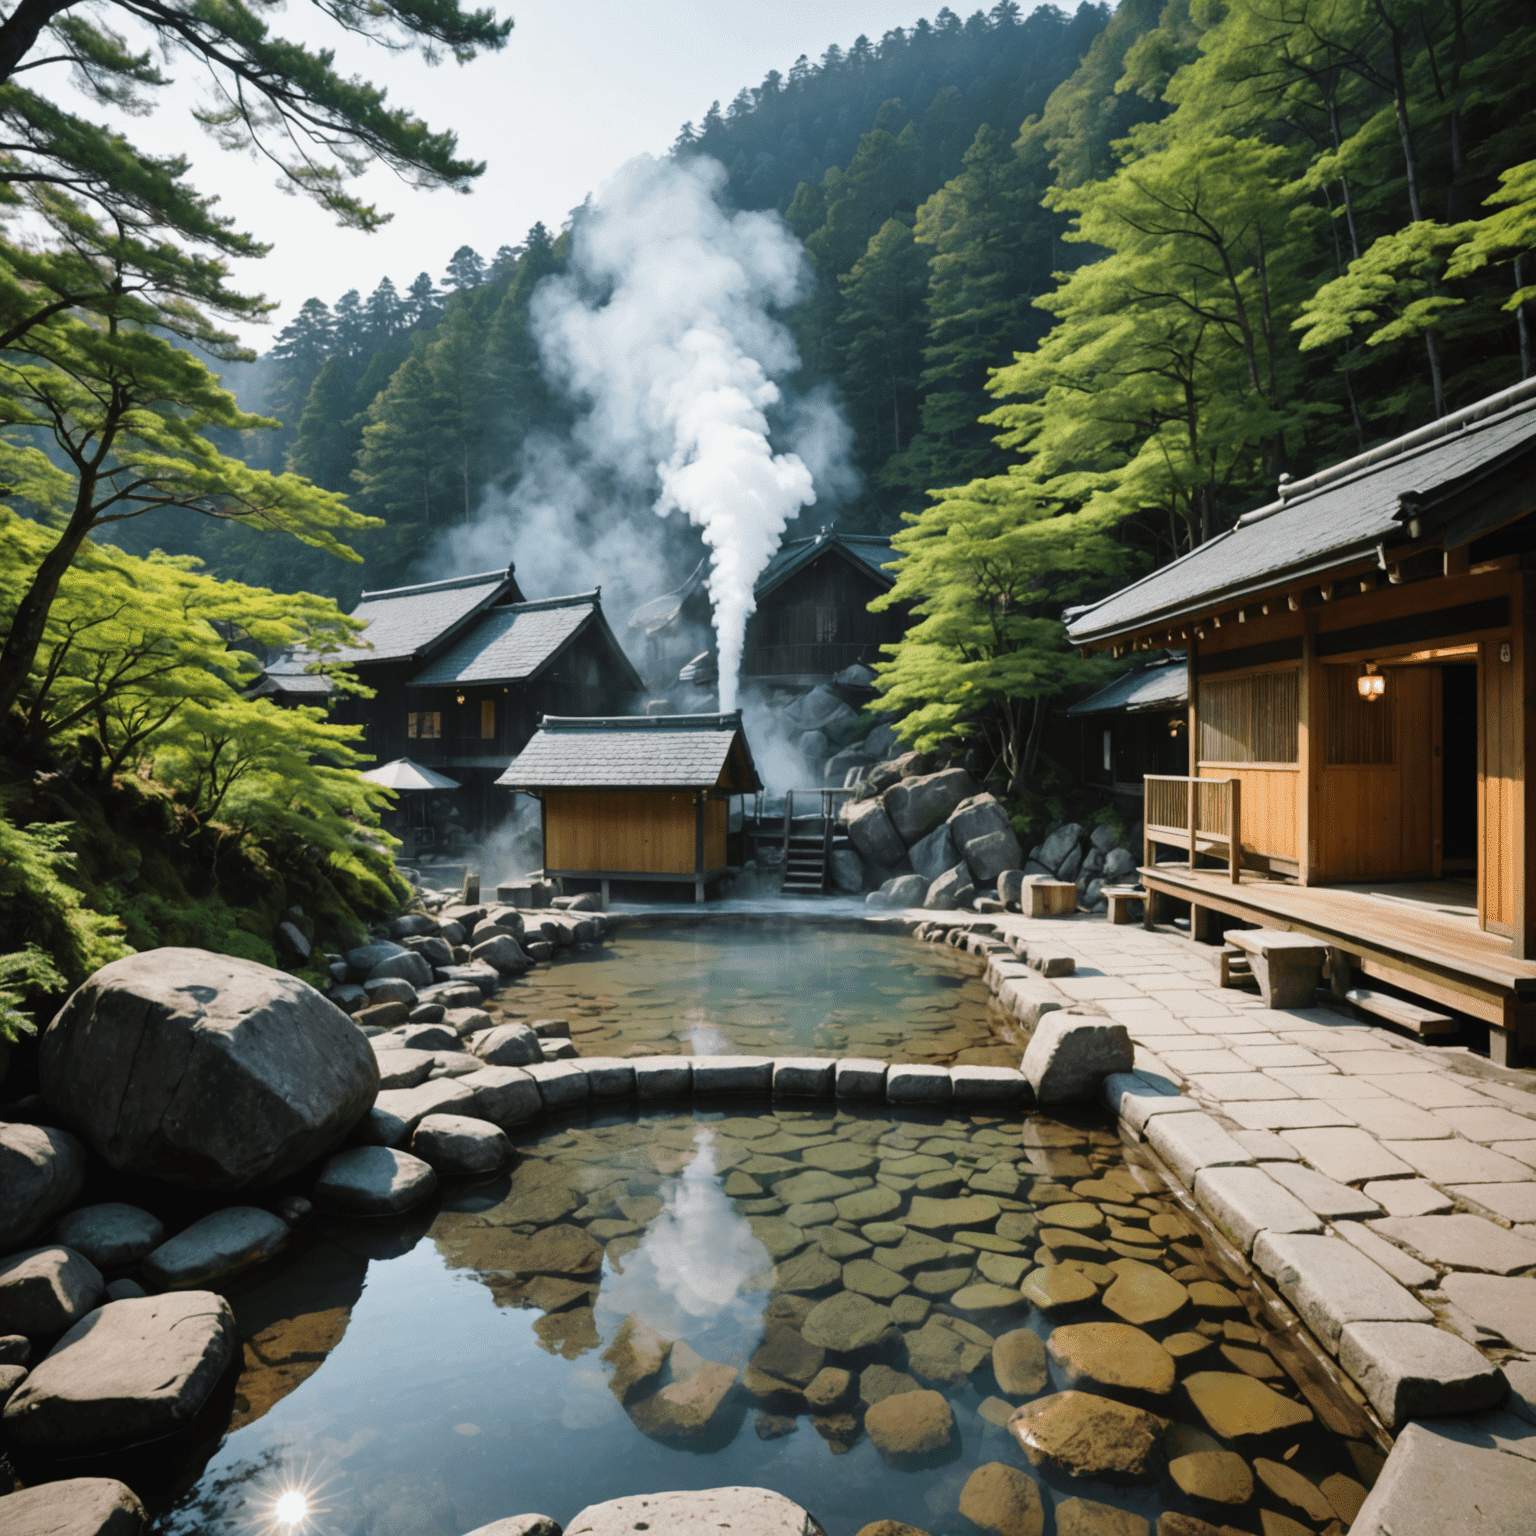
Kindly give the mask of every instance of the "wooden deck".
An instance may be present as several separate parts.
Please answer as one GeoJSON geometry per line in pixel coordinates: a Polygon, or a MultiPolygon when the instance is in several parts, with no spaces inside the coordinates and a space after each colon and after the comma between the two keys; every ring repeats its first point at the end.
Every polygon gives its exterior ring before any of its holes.
{"type": "Polygon", "coordinates": [[[1248,923],[1312,935],[1352,957],[1356,972],[1489,1023],[1492,1059],[1524,1066],[1536,1051],[1536,963],[1514,959],[1510,940],[1478,928],[1474,894],[1464,882],[1303,887],[1295,883],[1246,875],[1234,885],[1225,870],[1190,869],[1187,864],[1159,864],[1141,868],[1143,883],[1154,895],[1148,904],[1148,921],[1155,921],[1159,896],[1191,904],[1191,936],[1205,937],[1211,911],[1248,923]]]}

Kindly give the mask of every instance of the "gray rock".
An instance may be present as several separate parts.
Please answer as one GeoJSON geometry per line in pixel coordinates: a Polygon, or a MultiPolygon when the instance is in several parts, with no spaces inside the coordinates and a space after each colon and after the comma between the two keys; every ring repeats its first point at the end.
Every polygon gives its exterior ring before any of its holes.
{"type": "Polygon", "coordinates": [[[442,1022],[459,1036],[465,1038],[494,1027],[491,1015],[480,1007],[459,1006],[448,1006],[444,1011],[442,1022]]]}
{"type": "Polygon", "coordinates": [[[1107,905],[1107,899],[1103,895],[1104,879],[1094,878],[1085,884],[1079,894],[1079,906],[1081,910],[1094,911],[1107,905]]]}
{"type": "Polygon", "coordinates": [[[99,1271],[83,1256],[59,1245],[22,1251],[0,1261],[0,1334],[47,1335],[61,1332],[98,1305],[105,1286],[99,1271]]]}
{"type": "Polygon", "coordinates": [[[447,1011],[466,1009],[478,1011],[484,995],[477,985],[454,982],[438,982],[427,988],[421,990],[418,995],[420,1002],[442,1004],[447,1011]]]}
{"type": "Polygon", "coordinates": [[[692,1059],[688,1057],[658,1057],[631,1059],[635,1072],[637,1098],[643,1099],[663,1099],[687,1097],[692,1093],[692,1059]]]}
{"type": "Polygon", "coordinates": [[[1009,827],[967,840],[962,850],[966,862],[978,886],[992,884],[1006,871],[1017,869],[1024,860],[1017,837],[1009,827]]]}
{"type": "Polygon", "coordinates": [[[462,1077],[481,1070],[485,1064],[481,1058],[469,1052],[455,1050],[435,1052],[433,1056],[434,1066],[430,1075],[433,1080],[449,1077],[462,1077]]]}
{"type": "Polygon", "coordinates": [[[891,1103],[922,1103],[933,1104],[949,1102],[951,1094],[951,1083],[948,1069],[938,1066],[915,1064],[894,1064],[889,1067],[886,1077],[886,1098],[891,1103]]]}
{"type": "Polygon", "coordinates": [[[314,949],[309,939],[294,923],[285,921],[278,925],[275,936],[278,947],[292,955],[302,964],[309,962],[314,949]]]}
{"type": "Polygon", "coordinates": [[[72,995],[41,1038],[40,1072],[43,1095],[115,1169],[215,1191],[264,1185],[288,1176],[337,1145],[373,1102],[379,1079],[376,1055],[348,1017],[303,981],[251,961],[189,949],[165,948],[136,954],[102,968],[72,995]]]}
{"type": "Polygon", "coordinates": [[[955,1101],[968,1103],[1001,1102],[1016,1104],[1024,1098],[1028,1083],[1019,1070],[1005,1067],[958,1064],[949,1069],[952,1097],[955,1101]]]}
{"type": "Polygon", "coordinates": [[[994,795],[983,791],[966,799],[959,804],[948,819],[957,849],[963,848],[969,841],[996,831],[1011,831],[1011,824],[1007,812],[994,795]]]}
{"type": "Polygon", "coordinates": [[[396,1032],[396,1037],[404,1048],[431,1053],[447,1050],[458,1050],[460,1041],[457,1032],[446,1021],[438,1024],[413,1025],[396,1032]]]}
{"type": "Polygon", "coordinates": [[[1079,873],[1079,882],[1084,883],[1089,879],[1101,873],[1105,862],[1105,856],[1098,848],[1091,847],[1083,861],[1079,873]]]}
{"type": "Polygon", "coordinates": [[[922,876],[915,873],[893,877],[881,889],[886,898],[886,904],[891,907],[920,907],[926,895],[928,883],[922,876]]]}
{"type": "Polygon", "coordinates": [[[477,988],[479,996],[484,997],[499,989],[502,985],[501,973],[492,965],[477,960],[452,965],[435,967],[432,973],[438,982],[472,985],[477,988]]]}
{"type": "Polygon", "coordinates": [[[416,989],[410,982],[398,977],[385,977],[366,981],[362,987],[371,1004],[395,1002],[405,1004],[408,1008],[414,1006],[418,1000],[416,989]]]}
{"type": "Polygon", "coordinates": [[[476,941],[471,950],[471,960],[493,966],[501,974],[518,974],[528,969],[531,962],[511,933],[502,933],[483,941],[476,941]]]}
{"type": "Polygon", "coordinates": [[[831,853],[830,864],[831,881],[834,889],[844,894],[856,894],[864,889],[865,879],[865,865],[858,853],[851,849],[836,849],[831,853]]]}
{"type": "Polygon", "coordinates": [[[164,1225],[152,1214],[129,1204],[113,1202],[81,1208],[72,1212],[57,1223],[53,1231],[54,1241],[81,1254],[100,1270],[121,1269],[136,1263],[164,1241],[164,1225]]]}
{"type": "Polygon", "coordinates": [[[412,1024],[421,1023],[438,1023],[442,1022],[447,1011],[441,1004],[430,1003],[415,1005],[409,1012],[407,1022],[412,1024]]]}
{"type": "Polygon", "coordinates": [[[386,1091],[411,1088],[427,1080],[437,1063],[434,1051],[401,1047],[380,1052],[380,1091],[386,1091]]]}
{"type": "Polygon", "coordinates": [[[946,820],[960,803],[976,793],[976,787],[969,774],[961,767],[916,777],[904,779],[887,790],[882,798],[886,813],[905,845],[909,847],[946,820]]]}
{"type": "Polygon", "coordinates": [[[1080,849],[1074,848],[1067,855],[1057,869],[1056,875],[1059,880],[1066,881],[1075,881],[1082,862],[1082,855],[1080,849]]]}
{"type": "Polygon", "coordinates": [[[1047,871],[1056,872],[1071,854],[1078,853],[1083,828],[1077,823],[1066,823],[1051,832],[1037,850],[1030,854],[1031,859],[1037,860],[1047,871]]]}
{"type": "Polygon", "coordinates": [[[1389,1428],[1431,1415],[1473,1412],[1500,1404],[1508,1388],[1502,1372],[1471,1344],[1447,1331],[1424,1323],[1353,1323],[1344,1327],[1339,1338],[1339,1363],[1359,1385],[1389,1428]]]}
{"type": "Polygon", "coordinates": [[[1137,857],[1126,848],[1113,848],[1105,857],[1103,872],[1106,881],[1118,881],[1134,872],[1138,867],[1137,857]]]}
{"type": "MultiPolygon", "coordinates": [[[[448,939],[438,936],[429,936],[406,940],[406,946],[426,960],[430,966],[453,963],[453,946],[448,939]]],[[[462,935],[457,942],[463,943],[462,935]]]]}
{"type": "Polygon", "coordinates": [[[693,1060],[693,1088],[695,1095],[752,1093],[766,1095],[771,1093],[773,1058],[739,1055],[716,1056],[696,1056],[693,1060]]]}
{"type": "Polygon", "coordinates": [[[821,764],[829,757],[833,749],[832,744],[827,736],[818,729],[805,732],[794,739],[794,745],[802,757],[808,762],[814,764],[821,764]]]}
{"type": "Polygon", "coordinates": [[[633,1065],[627,1058],[590,1056],[580,1058],[580,1067],[587,1077],[592,1100],[636,1097],[636,1083],[633,1065]]]}
{"type": "Polygon", "coordinates": [[[536,1083],[546,1108],[557,1108],[590,1100],[590,1085],[586,1074],[579,1065],[564,1061],[546,1061],[533,1064],[523,1069],[536,1083]]]}
{"type": "Polygon", "coordinates": [[[152,1286],[164,1290],[205,1288],[212,1282],[272,1257],[286,1246],[292,1231],[278,1216],[256,1207],[232,1207],[204,1217],[158,1247],[143,1259],[142,1272],[152,1286]]]}
{"type": "Polygon", "coordinates": [[[409,952],[401,945],[386,941],[379,941],[352,949],[343,956],[351,974],[359,980],[371,973],[376,966],[387,960],[409,952]]]}
{"type": "Polygon", "coordinates": [[[367,974],[364,982],[395,978],[404,979],[415,987],[424,987],[433,981],[432,968],[424,957],[408,949],[401,948],[399,952],[377,963],[367,974]]]}
{"type": "Polygon", "coordinates": [[[539,1039],[526,1024],[510,1023],[477,1032],[469,1038],[470,1050],[488,1064],[502,1066],[522,1066],[542,1059],[539,1039]]]}
{"type": "Polygon", "coordinates": [[[113,1479],[92,1477],[50,1481],[0,1498],[0,1531],[7,1536],[135,1536],[143,1530],[147,1515],[136,1495],[126,1485],[113,1479]]]}
{"type": "Polygon", "coordinates": [[[57,1455],[81,1455],[158,1439],[188,1424],[208,1399],[237,1348],[234,1316],[224,1299],[208,1291],[181,1291],[160,1296],[111,1302],[76,1323],[32,1373],[6,1406],[2,1424],[8,1437],[32,1450],[57,1455]]]}
{"type": "Polygon", "coordinates": [[[31,1358],[31,1346],[25,1335],[15,1334],[0,1335],[0,1366],[26,1366],[31,1358]]]}
{"type": "Polygon", "coordinates": [[[964,864],[960,864],[941,875],[930,884],[923,902],[923,908],[930,910],[954,910],[969,903],[975,897],[975,888],[968,869],[964,864]]]}
{"type": "Polygon", "coordinates": [[[1106,854],[1117,845],[1118,839],[1117,835],[1113,829],[1106,825],[1101,825],[1094,828],[1088,837],[1092,849],[1102,854],[1106,854]]]}
{"type": "Polygon", "coordinates": [[[1017,911],[1021,908],[1023,886],[1026,877],[1024,871],[1017,869],[1006,869],[999,875],[997,884],[998,898],[1003,904],[1006,910],[1017,911]]]}
{"type": "Polygon", "coordinates": [[[557,1522],[546,1516],[535,1514],[513,1515],[476,1529],[467,1536],[562,1536],[561,1528],[557,1522]]]}
{"type": "Polygon", "coordinates": [[[449,947],[465,944],[467,936],[465,927],[457,921],[440,921],[438,935],[449,947]]]}
{"type": "Polygon", "coordinates": [[[898,739],[895,731],[890,723],[882,721],[871,730],[862,743],[863,750],[877,761],[888,758],[898,745],[898,739]]]}
{"type": "Polygon", "coordinates": [[[409,1208],[431,1197],[437,1187],[437,1174],[425,1161],[393,1147],[358,1147],[332,1157],[323,1168],[313,1190],[315,1204],[347,1215],[390,1215],[409,1208]]]}
{"type": "Polygon", "coordinates": [[[400,1002],[389,1002],[364,1006],[353,1015],[354,1024],[366,1032],[389,1029],[404,1023],[410,1014],[407,1005],[400,1002]]]}
{"type": "Polygon", "coordinates": [[[945,823],[912,845],[909,854],[914,871],[928,883],[935,882],[947,871],[955,867],[960,857],[949,824],[945,823]]]}
{"type": "Polygon", "coordinates": [[[388,927],[390,939],[400,941],[410,937],[430,935],[436,932],[437,925],[436,920],[426,913],[407,913],[390,920],[388,927]]]}
{"type": "Polygon", "coordinates": [[[768,1488],[728,1487],[723,1488],[635,1495],[587,1507],[575,1516],[566,1528],[565,1536],[632,1536],[635,1531],[648,1528],[657,1536],[718,1536],[725,1529],[737,1536],[826,1536],[821,1525],[802,1507],[768,1488]]]}
{"type": "Polygon", "coordinates": [[[326,998],[348,1015],[353,1015],[369,1005],[368,993],[360,986],[349,982],[331,987],[325,994],[326,998]]]}
{"type": "Polygon", "coordinates": [[[543,1112],[543,1103],[537,1083],[527,1072],[516,1068],[489,1066],[457,1080],[459,1086],[469,1089],[473,1095],[472,1110],[474,1115],[504,1129],[531,1120],[543,1112]]]}
{"type": "Polygon", "coordinates": [[[818,1057],[780,1057],[775,1060],[772,1076],[772,1092],[775,1097],[831,1097],[833,1093],[836,1063],[834,1059],[818,1057]]]}
{"type": "Polygon", "coordinates": [[[0,1254],[11,1252],[38,1232],[75,1199],[83,1185],[86,1151],[77,1139],[66,1132],[32,1124],[0,1123],[0,1254]]]}
{"type": "Polygon", "coordinates": [[[879,800],[847,803],[842,813],[852,844],[867,863],[877,866],[890,866],[901,862],[906,856],[905,846],[879,800]]]}
{"type": "Polygon", "coordinates": [[[142,1298],[148,1294],[144,1287],[136,1281],[128,1278],[118,1278],[108,1283],[105,1289],[104,1296],[106,1302],[142,1298]]]}
{"type": "Polygon", "coordinates": [[[835,719],[843,712],[853,713],[842,699],[825,684],[818,684],[787,707],[784,711],[785,716],[796,726],[803,730],[813,730],[822,728],[825,722],[835,719]]]}
{"type": "Polygon", "coordinates": [[[1097,1093],[1104,1078],[1113,1073],[1131,1071],[1135,1052],[1125,1025],[1105,1019],[1089,1019],[1059,1011],[1040,1018],[1022,1061],[1022,1070],[1034,1091],[1037,1102],[1043,1104],[1089,1098],[1097,1093]]]}
{"type": "Polygon", "coordinates": [[[512,1160],[512,1148],[503,1130],[482,1120],[450,1115],[433,1115],[422,1118],[411,1138],[410,1152],[431,1166],[441,1176],[473,1176],[497,1172],[512,1160]]]}

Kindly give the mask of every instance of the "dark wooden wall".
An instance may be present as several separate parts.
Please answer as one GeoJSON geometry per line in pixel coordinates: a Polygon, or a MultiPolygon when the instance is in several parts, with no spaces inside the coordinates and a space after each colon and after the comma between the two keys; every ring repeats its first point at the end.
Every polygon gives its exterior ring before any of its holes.
{"type": "Polygon", "coordinates": [[[747,677],[829,675],[857,662],[871,663],[883,659],[879,646],[899,640],[907,624],[901,612],[868,613],[868,603],[888,590],[873,573],[863,571],[834,549],[829,552],[796,572],[760,601],[758,609],[749,622],[742,671],[747,677]]]}

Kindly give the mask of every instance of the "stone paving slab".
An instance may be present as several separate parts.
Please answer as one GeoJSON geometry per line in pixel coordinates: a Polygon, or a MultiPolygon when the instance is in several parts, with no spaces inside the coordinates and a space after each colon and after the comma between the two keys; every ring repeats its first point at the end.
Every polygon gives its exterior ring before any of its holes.
{"type": "Polygon", "coordinates": [[[1446,1072],[1425,1072],[1371,1079],[1395,1096],[1426,1109],[1466,1106],[1482,1106],[1488,1103],[1487,1097],[1475,1088],[1446,1072]]]}
{"type": "Polygon", "coordinates": [[[1443,1108],[1432,1112],[1437,1119],[1461,1136],[1482,1143],[1495,1143],[1507,1140],[1518,1140],[1536,1137],[1536,1121],[1503,1108],[1470,1106],[1458,1108],[1443,1108]]]}
{"type": "Polygon", "coordinates": [[[1360,1220],[1341,1220],[1333,1222],[1333,1230],[1404,1286],[1418,1288],[1434,1284],[1437,1272],[1372,1231],[1360,1220]]]}
{"type": "MultiPolygon", "coordinates": [[[[1364,1129],[1321,1129],[1282,1131],[1283,1137],[1298,1149],[1306,1161],[1321,1172],[1341,1182],[1410,1173],[1414,1168],[1364,1129]]],[[[1420,1145],[1413,1142],[1398,1145],[1420,1145]]]]}
{"type": "Polygon", "coordinates": [[[1348,1110],[1358,1125],[1375,1136],[1387,1140],[1450,1139],[1455,1133],[1454,1128],[1438,1118],[1436,1114],[1394,1097],[1386,1096],[1352,1101],[1348,1110]]]}
{"type": "Polygon", "coordinates": [[[1257,1267],[1268,1276],[1330,1352],[1337,1353],[1342,1328],[1352,1322],[1433,1322],[1433,1313],[1381,1269],[1341,1238],[1265,1232],[1255,1241],[1252,1258],[1257,1267]]]}
{"type": "Polygon", "coordinates": [[[1446,1141],[1382,1141],[1381,1146],[1397,1156],[1433,1182],[1445,1186],[1460,1183],[1513,1182],[1521,1181],[1529,1171],[1524,1165],[1477,1143],[1456,1138],[1446,1141]]]}
{"type": "Polygon", "coordinates": [[[1372,1196],[1331,1179],[1310,1167],[1281,1164],[1268,1172],[1316,1215],[1331,1218],[1379,1216],[1383,1209],[1372,1196]]]}
{"type": "Polygon", "coordinates": [[[1409,1178],[1366,1182],[1362,1192],[1368,1197],[1377,1201],[1388,1216],[1415,1216],[1448,1212],[1453,1208],[1454,1200],[1425,1179],[1409,1178]]]}
{"type": "Polygon", "coordinates": [[[1494,1183],[1455,1185],[1449,1187],[1449,1192],[1466,1203],[1518,1223],[1536,1223],[1536,1180],[1512,1183],[1494,1183]]]}
{"type": "Polygon", "coordinates": [[[1285,1100],[1259,1101],[1232,1101],[1224,1105],[1226,1113],[1239,1124],[1250,1129],[1290,1130],[1325,1127],[1352,1127],[1354,1123],[1351,1117],[1336,1107],[1318,1100],[1296,1098],[1285,1100]]]}
{"type": "Polygon", "coordinates": [[[1536,1243],[1514,1234],[1482,1217],[1460,1213],[1407,1218],[1382,1218],[1370,1221],[1370,1229],[1402,1246],[1424,1262],[1501,1275],[1536,1266],[1536,1243]]]}
{"type": "Polygon", "coordinates": [[[1191,1089],[1201,1097],[1223,1103],[1284,1100],[1299,1098],[1298,1091],[1295,1087],[1250,1070],[1239,1072],[1209,1074],[1189,1072],[1185,1070],[1191,1089]]]}
{"type": "Polygon", "coordinates": [[[1444,1276],[1441,1288],[1451,1301],[1477,1323],[1499,1335],[1516,1348],[1536,1351],[1536,1278],[1495,1276],[1486,1274],[1455,1273],[1444,1276]]]}
{"type": "Polygon", "coordinates": [[[1507,1393],[1504,1374],[1473,1346],[1442,1329],[1415,1323],[1354,1323],[1343,1328],[1339,1345],[1339,1362],[1360,1386],[1389,1428],[1395,1428],[1416,1417],[1473,1412],[1498,1406],[1507,1393]]]}

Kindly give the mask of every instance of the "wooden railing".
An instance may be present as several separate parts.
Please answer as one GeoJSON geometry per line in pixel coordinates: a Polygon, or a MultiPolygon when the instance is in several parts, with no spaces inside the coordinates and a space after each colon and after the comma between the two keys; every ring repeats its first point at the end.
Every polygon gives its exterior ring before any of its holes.
{"type": "Polygon", "coordinates": [[[1241,781],[1236,778],[1195,778],[1149,775],[1145,776],[1144,855],[1147,865],[1155,863],[1154,846],[1161,844],[1185,849],[1192,870],[1200,853],[1225,856],[1232,883],[1239,883],[1242,858],[1241,821],[1241,781]]]}

